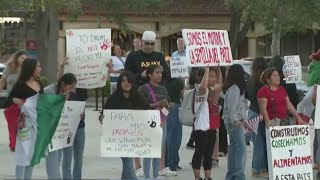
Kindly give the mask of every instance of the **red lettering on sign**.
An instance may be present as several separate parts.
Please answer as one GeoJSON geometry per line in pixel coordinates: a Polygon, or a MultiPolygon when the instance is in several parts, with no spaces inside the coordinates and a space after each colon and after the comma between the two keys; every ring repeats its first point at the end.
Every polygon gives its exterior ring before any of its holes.
{"type": "Polygon", "coordinates": [[[197,45],[201,46],[202,44],[201,37],[201,33],[199,32],[188,32],[187,34],[187,38],[189,42],[188,46],[189,45],[197,45]]]}

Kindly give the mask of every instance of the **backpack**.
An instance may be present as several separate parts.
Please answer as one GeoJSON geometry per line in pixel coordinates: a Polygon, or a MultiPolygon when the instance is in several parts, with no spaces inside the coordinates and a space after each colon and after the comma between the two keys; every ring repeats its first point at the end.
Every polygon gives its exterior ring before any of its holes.
{"type": "Polygon", "coordinates": [[[181,106],[179,109],[179,119],[182,124],[182,125],[194,127],[193,126],[196,115],[195,117],[195,107],[194,109],[195,102],[195,98],[196,88],[194,88],[190,90],[185,90],[183,94],[183,99],[181,105],[181,106]]]}

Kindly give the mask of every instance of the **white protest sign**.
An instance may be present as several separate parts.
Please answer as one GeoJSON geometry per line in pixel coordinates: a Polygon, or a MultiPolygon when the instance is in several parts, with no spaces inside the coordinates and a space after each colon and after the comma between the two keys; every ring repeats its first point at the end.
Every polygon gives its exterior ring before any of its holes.
{"type": "Polygon", "coordinates": [[[302,70],[299,55],[295,55],[293,56],[284,56],[284,59],[285,63],[283,67],[283,73],[286,79],[286,83],[292,83],[301,82],[302,80],[302,70]]]}
{"type": "Polygon", "coordinates": [[[320,129],[320,121],[319,123],[320,119],[320,85],[317,86],[317,90],[316,94],[317,92],[316,105],[315,110],[314,125],[314,129],[320,129]]]}
{"type": "Polygon", "coordinates": [[[69,59],[68,63],[65,67],[65,73],[69,72],[74,74],[77,78],[78,82],[77,87],[82,88],[91,89],[105,86],[108,74],[107,65],[109,63],[111,56],[111,29],[72,29],[66,31],[66,37],[67,55],[69,59]]]}
{"type": "Polygon", "coordinates": [[[288,179],[304,179],[313,180],[313,171],[312,166],[313,162],[311,150],[310,139],[310,135],[311,131],[309,125],[298,125],[294,126],[277,126],[266,129],[266,140],[268,155],[268,159],[269,179],[275,180],[288,179]]]}
{"type": "Polygon", "coordinates": [[[228,36],[228,32],[225,30],[212,30],[190,29],[183,29],[182,34],[186,47],[186,56],[190,67],[204,67],[209,65],[212,66],[218,66],[216,65],[225,66],[232,65],[233,60],[228,36]]]}
{"type": "Polygon", "coordinates": [[[65,148],[65,147],[69,147],[73,145],[74,140],[79,123],[81,119],[80,117],[83,112],[84,112],[85,106],[85,102],[83,101],[66,101],[60,118],[59,123],[51,141],[49,145],[49,152],[50,152],[65,148]]]}
{"type": "Polygon", "coordinates": [[[188,67],[186,59],[186,57],[172,57],[170,61],[171,77],[174,78],[182,78],[189,77],[188,71],[188,67]]]}
{"type": "Polygon", "coordinates": [[[101,157],[132,157],[155,158],[161,158],[162,133],[162,129],[160,126],[160,112],[157,110],[105,110],[105,116],[102,129],[101,142],[101,157]]]}

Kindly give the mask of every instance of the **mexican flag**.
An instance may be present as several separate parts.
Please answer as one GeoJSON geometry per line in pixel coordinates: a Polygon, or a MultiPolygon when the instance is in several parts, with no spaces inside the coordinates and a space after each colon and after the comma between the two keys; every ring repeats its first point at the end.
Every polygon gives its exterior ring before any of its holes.
{"type": "Polygon", "coordinates": [[[45,156],[45,152],[49,144],[58,125],[61,114],[64,106],[65,100],[64,96],[52,94],[47,94],[43,95],[36,95],[28,98],[24,104],[21,108],[21,113],[25,113],[25,122],[23,126],[18,129],[16,144],[16,157],[17,165],[22,166],[33,166],[40,163],[40,159],[45,156]]]}

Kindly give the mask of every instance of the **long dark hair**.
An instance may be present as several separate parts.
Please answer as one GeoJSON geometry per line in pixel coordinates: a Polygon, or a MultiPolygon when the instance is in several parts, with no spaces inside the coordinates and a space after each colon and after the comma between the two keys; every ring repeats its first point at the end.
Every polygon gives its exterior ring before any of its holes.
{"type": "Polygon", "coordinates": [[[271,68],[276,68],[280,76],[280,80],[281,84],[285,84],[283,71],[283,67],[285,63],[283,59],[282,60],[281,56],[277,55],[275,56],[271,59],[271,60],[268,65],[270,69],[271,68]]]}
{"type": "Polygon", "coordinates": [[[264,70],[266,70],[268,67],[268,65],[266,61],[263,57],[259,57],[255,58],[255,59],[252,64],[252,79],[254,83],[254,84],[258,84],[260,82],[260,78],[264,70]]]}
{"type": "Polygon", "coordinates": [[[191,69],[191,71],[189,79],[189,86],[190,84],[191,88],[194,88],[195,84],[200,84],[203,76],[204,76],[204,72],[205,72],[204,68],[200,67],[195,67],[191,69]]]}
{"type": "Polygon", "coordinates": [[[223,92],[226,93],[226,92],[231,86],[236,85],[237,85],[240,90],[240,95],[243,95],[245,91],[245,85],[244,70],[242,66],[238,64],[233,64],[229,69],[226,78],[226,80],[223,86],[223,92]]]}
{"type": "Polygon", "coordinates": [[[73,85],[71,84],[77,83],[77,80],[74,74],[70,73],[67,73],[63,75],[63,77],[62,75],[58,81],[57,90],[56,94],[57,93],[58,94],[60,90],[60,89],[62,86],[62,84],[69,85],[73,85]]]}
{"type": "MultiPolygon", "coordinates": [[[[38,63],[38,61],[34,59],[30,58],[26,58],[22,64],[20,74],[17,81],[24,82],[28,81],[33,75],[35,70],[38,63]]],[[[37,79],[35,80],[39,81],[41,80],[37,79]]]]}
{"type": "Polygon", "coordinates": [[[129,93],[129,98],[130,102],[135,106],[132,107],[138,106],[136,107],[140,107],[143,105],[143,101],[144,99],[138,91],[137,88],[134,76],[131,72],[127,71],[121,73],[118,80],[117,85],[117,87],[113,95],[116,96],[123,97],[123,90],[121,86],[122,81],[124,77],[126,77],[128,82],[131,84],[131,89],[129,93]]]}

